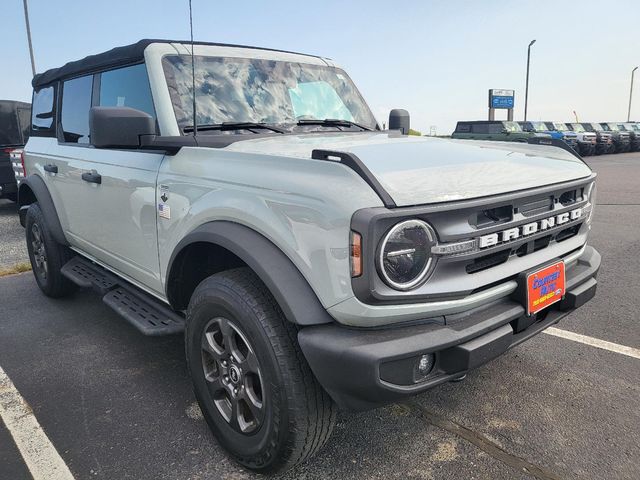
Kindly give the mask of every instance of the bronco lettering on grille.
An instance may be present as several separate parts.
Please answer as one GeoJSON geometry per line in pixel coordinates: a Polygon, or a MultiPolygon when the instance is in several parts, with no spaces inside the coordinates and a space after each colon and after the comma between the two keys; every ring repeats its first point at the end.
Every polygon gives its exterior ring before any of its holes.
{"type": "Polygon", "coordinates": [[[480,237],[478,243],[480,249],[491,247],[503,243],[515,240],[538,232],[547,230],[582,218],[583,214],[583,208],[576,208],[576,209],[533,222],[494,233],[488,234],[480,237]]]}

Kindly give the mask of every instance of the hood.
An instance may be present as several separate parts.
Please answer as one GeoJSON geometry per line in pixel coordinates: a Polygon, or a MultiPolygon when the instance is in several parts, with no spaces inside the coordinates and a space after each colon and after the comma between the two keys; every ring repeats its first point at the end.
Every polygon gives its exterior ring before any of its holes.
{"type": "Polygon", "coordinates": [[[225,150],[311,159],[311,152],[315,149],[332,150],[351,153],[357,156],[375,176],[398,206],[407,206],[475,198],[517,191],[591,176],[591,170],[585,163],[569,152],[557,147],[517,143],[443,139],[428,137],[403,136],[387,132],[359,132],[355,133],[333,133],[294,135],[277,135],[232,143],[225,150]]]}

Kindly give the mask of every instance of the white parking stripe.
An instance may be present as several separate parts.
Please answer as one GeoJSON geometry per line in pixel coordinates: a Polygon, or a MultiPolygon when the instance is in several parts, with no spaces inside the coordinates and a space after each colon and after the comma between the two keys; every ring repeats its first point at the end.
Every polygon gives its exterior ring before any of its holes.
{"type": "Polygon", "coordinates": [[[74,477],[40,426],[30,407],[21,396],[10,379],[0,366],[0,416],[13,438],[34,480],[73,480],[74,477]]]}
{"type": "Polygon", "coordinates": [[[640,349],[638,349],[602,340],[553,327],[550,327],[544,330],[544,333],[554,336],[570,340],[617,353],[628,356],[633,358],[640,359],[640,349]]]}

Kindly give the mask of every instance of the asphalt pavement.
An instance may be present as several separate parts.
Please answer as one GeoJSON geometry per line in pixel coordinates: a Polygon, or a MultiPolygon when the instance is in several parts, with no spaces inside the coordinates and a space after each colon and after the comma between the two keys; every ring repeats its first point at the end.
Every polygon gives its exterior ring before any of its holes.
{"type": "MultiPolygon", "coordinates": [[[[542,333],[470,374],[464,382],[447,384],[406,402],[363,413],[341,413],[329,443],[314,459],[280,477],[287,479],[504,479],[533,478],[640,479],[640,360],[542,333]]],[[[32,410],[44,431],[76,479],[243,479],[266,478],[247,472],[229,460],[208,430],[195,401],[187,374],[182,340],[179,336],[159,338],[143,337],[90,292],[80,292],[70,299],[52,300],[41,295],[30,273],[0,278],[0,365],[32,410]]],[[[604,257],[597,295],[592,302],[562,320],[556,327],[639,349],[640,331],[637,313],[640,309],[640,153],[590,158],[586,160],[598,173],[598,203],[590,242],[604,257]]],[[[0,422],[0,480],[30,478],[7,429],[0,422]]],[[[6,233],[0,230],[0,244],[6,233]]]]}

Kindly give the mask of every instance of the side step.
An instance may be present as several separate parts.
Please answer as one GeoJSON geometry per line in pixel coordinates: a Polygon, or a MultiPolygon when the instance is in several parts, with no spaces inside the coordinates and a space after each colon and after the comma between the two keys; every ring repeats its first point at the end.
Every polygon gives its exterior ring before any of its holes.
{"type": "Polygon", "coordinates": [[[64,276],[81,287],[93,289],[101,295],[103,302],[128,321],[144,335],[154,336],[174,334],[183,332],[185,327],[185,319],[155,298],[116,276],[100,266],[80,256],[75,256],[62,267],[61,272],[64,276]]]}

